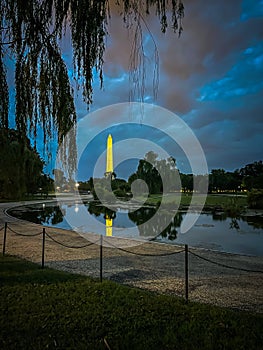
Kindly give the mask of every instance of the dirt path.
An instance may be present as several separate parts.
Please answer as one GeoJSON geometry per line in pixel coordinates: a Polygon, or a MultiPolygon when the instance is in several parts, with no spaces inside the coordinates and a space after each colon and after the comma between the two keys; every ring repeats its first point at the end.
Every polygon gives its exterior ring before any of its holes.
{"type": "MultiPolygon", "coordinates": [[[[205,250],[190,248],[189,261],[189,300],[210,303],[217,305],[263,313],[263,258],[222,253],[205,250]]],[[[111,237],[103,237],[103,277],[121,283],[157,292],[184,296],[185,288],[185,256],[184,247],[167,245],[158,243],[141,241],[131,248],[130,240],[111,237]]],[[[100,236],[93,234],[87,234],[86,239],[75,232],[46,227],[45,254],[45,265],[54,268],[99,278],[100,274],[100,236]]],[[[41,264],[42,248],[43,226],[21,221],[6,215],[5,209],[19,203],[6,204],[0,203],[0,237],[3,237],[4,223],[8,222],[6,246],[6,253],[22,257],[41,264]]],[[[3,250],[3,239],[0,238],[0,249],[3,250]]]]}

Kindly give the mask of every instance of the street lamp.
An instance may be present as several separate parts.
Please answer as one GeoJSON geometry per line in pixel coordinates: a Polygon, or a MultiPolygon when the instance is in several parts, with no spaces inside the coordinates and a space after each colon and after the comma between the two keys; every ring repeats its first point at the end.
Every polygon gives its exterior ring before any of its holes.
{"type": "Polygon", "coordinates": [[[79,183],[77,181],[75,184],[75,188],[76,194],[77,194],[79,186],[79,183]]]}

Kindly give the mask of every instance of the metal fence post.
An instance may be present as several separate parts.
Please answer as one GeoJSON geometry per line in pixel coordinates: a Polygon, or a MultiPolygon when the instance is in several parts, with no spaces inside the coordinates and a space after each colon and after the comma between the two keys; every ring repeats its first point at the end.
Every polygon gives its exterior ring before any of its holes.
{"type": "Polygon", "coordinates": [[[43,270],[44,269],[45,255],[45,228],[43,228],[43,232],[42,243],[42,262],[41,266],[43,270]]]}
{"type": "Polygon", "coordinates": [[[103,237],[101,234],[100,243],[100,282],[102,282],[102,272],[103,256],[103,248],[102,250],[103,242],[103,237]]]}
{"type": "Polygon", "coordinates": [[[5,254],[6,242],[7,228],[7,222],[5,222],[4,231],[3,246],[3,257],[5,254]]]}
{"type": "Polygon", "coordinates": [[[188,303],[188,299],[189,285],[189,274],[188,257],[188,246],[186,243],[185,248],[185,297],[186,303],[188,303]]]}

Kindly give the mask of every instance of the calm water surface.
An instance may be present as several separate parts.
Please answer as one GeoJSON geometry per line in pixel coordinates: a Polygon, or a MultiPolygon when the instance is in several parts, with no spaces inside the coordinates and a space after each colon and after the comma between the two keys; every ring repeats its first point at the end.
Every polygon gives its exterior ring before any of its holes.
{"type": "MultiPolygon", "coordinates": [[[[193,247],[199,247],[232,253],[263,256],[263,216],[256,216],[242,217],[238,219],[228,217],[222,213],[213,214],[211,213],[202,213],[201,215],[193,213],[186,214],[198,218],[195,224],[187,233],[181,233],[180,227],[186,216],[185,212],[178,212],[171,221],[169,217],[169,225],[161,234],[157,235],[161,230],[158,226],[158,221],[154,229],[148,224],[148,220],[154,215],[155,209],[151,207],[144,207],[134,212],[130,212],[126,209],[117,208],[115,212],[93,203],[65,203],[60,207],[51,203],[47,204],[27,205],[14,208],[9,211],[10,214],[19,218],[48,226],[69,229],[73,229],[84,235],[88,232],[93,232],[99,234],[116,236],[121,237],[153,239],[157,241],[173,244],[188,244],[193,247]]],[[[165,219],[165,211],[162,215],[162,220],[165,219]]]]}

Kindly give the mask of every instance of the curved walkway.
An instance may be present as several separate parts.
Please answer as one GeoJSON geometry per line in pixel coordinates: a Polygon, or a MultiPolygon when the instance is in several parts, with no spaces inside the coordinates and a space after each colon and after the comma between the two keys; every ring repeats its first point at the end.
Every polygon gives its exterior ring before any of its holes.
{"type": "MultiPolygon", "coordinates": [[[[237,255],[190,248],[189,261],[189,301],[198,301],[256,312],[263,313],[263,259],[259,257],[237,255]]],[[[185,255],[181,246],[174,246],[152,242],[137,242],[136,246],[131,247],[131,241],[112,237],[103,237],[103,277],[121,283],[157,292],[184,296],[184,281],[185,255]]],[[[95,243],[101,238],[94,234],[87,234],[86,239],[75,232],[46,227],[45,256],[45,265],[54,268],[99,278],[100,274],[100,245],[95,243]]],[[[29,201],[31,202],[0,203],[0,233],[4,232],[4,223],[8,222],[6,246],[6,253],[22,257],[41,264],[42,248],[42,234],[43,226],[27,222],[8,216],[5,211],[8,208],[19,205],[39,203],[39,201],[29,201]]],[[[3,239],[0,239],[0,249],[3,250],[3,239]]]]}

